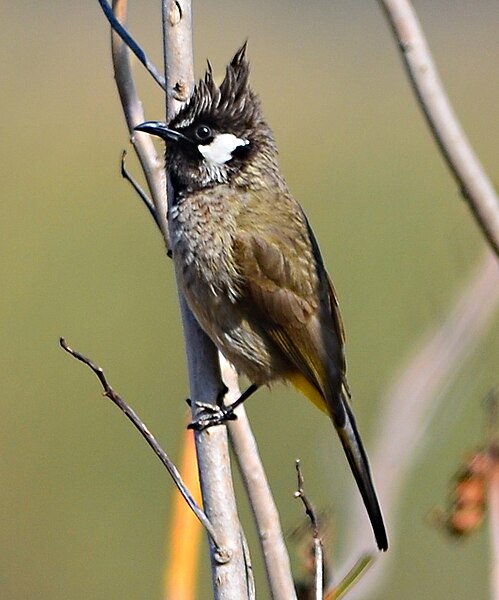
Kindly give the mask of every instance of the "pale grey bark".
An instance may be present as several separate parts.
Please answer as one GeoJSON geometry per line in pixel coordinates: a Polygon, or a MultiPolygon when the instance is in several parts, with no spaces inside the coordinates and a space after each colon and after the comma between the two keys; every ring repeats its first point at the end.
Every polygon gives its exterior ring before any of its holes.
{"type": "MultiPolygon", "coordinates": [[[[195,432],[200,480],[204,509],[214,528],[221,547],[217,548],[210,542],[213,593],[215,600],[229,600],[251,598],[252,584],[247,580],[253,576],[245,554],[244,539],[240,527],[232,480],[228,443],[227,430],[224,425],[195,432]]],[[[193,88],[192,21],[190,0],[162,0],[166,95],[166,110],[167,122],[175,115],[182,101],[188,98],[193,88]]],[[[193,420],[198,416],[197,402],[215,403],[222,387],[217,351],[211,341],[201,329],[180,292],[179,296],[186,351],[193,420]]],[[[168,186],[168,198],[172,197],[171,186],[168,186]]]]}
{"type": "MultiPolygon", "coordinates": [[[[254,518],[262,551],[269,586],[273,600],[294,600],[296,596],[289,558],[286,547],[278,513],[266,475],[261,462],[257,446],[244,407],[240,406],[236,410],[237,420],[229,422],[228,426],[230,438],[254,518]]],[[[232,366],[220,354],[220,361],[222,372],[222,377],[229,390],[226,400],[229,403],[234,402],[240,395],[237,376],[232,366]]]]}
{"type": "Polygon", "coordinates": [[[494,251],[499,257],[499,199],[492,183],[485,172],[462,128],[452,107],[441,82],[419,21],[410,0],[380,0],[398,43],[409,76],[418,100],[438,145],[459,185],[461,193],[468,202],[478,224],[494,251]]]}

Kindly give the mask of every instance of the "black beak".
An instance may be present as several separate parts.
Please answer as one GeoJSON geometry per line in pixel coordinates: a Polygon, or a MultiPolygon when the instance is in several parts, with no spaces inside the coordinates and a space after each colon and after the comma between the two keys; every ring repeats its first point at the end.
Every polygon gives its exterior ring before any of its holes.
{"type": "Polygon", "coordinates": [[[190,141],[187,137],[180,133],[172,129],[169,129],[166,124],[161,122],[155,121],[148,121],[141,124],[137,125],[134,129],[138,131],[143,132],[160,137],[164,140],[170,140],[176,142],[188,142],[190,141]]]}

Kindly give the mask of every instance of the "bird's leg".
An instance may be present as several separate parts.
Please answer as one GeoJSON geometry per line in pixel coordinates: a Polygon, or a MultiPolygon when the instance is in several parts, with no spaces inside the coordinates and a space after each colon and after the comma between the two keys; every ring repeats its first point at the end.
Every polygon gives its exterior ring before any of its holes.
{"type": "Polygon", "coordinates": [[[218,394],[216,400],[216,404],[219,408],[223,408],[224,406],[224,399],[226,394],[228,393],[229,389],[223,382],[222,384],[222,388],[218,394]]]}
{"type": "Polygon", "coordinates": [[[258,390],[258,385],[254,383],[250,385],[246,389],[239,397],[239,398],[229,405],[223,407],[225,411],[232,412],[258,390]]]}
{"type": "Polygon", "coordinates": [[[197,419],[188,425],[188,429],[202,430],[216,425],[220,425],[227,421],[237,419],[237,415],[233,411],[252,395],[259,387],[255,384],[251,384],[234,402],[226,406],[223,403],[223,399],[229,388],[225,386],[217,396],[217,400],[216,404],[197,402],[196,406],[201,409],[201,416],[197,419]]]}

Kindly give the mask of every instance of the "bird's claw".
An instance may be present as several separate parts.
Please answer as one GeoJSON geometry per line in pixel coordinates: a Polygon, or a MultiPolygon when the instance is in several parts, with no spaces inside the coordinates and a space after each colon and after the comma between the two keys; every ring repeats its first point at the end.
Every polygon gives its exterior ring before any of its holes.
{"type": "Polygon", "coordinates": [[[196,407],[199,411],[199,416],[188,425],[188,429],[192,429],[197,431],[201,431],[214,426],[223,424],[227,421],[236,420],[237,416],[231,407],[219,406],[215,404],[200,402],[195,402],[196,407]]]}

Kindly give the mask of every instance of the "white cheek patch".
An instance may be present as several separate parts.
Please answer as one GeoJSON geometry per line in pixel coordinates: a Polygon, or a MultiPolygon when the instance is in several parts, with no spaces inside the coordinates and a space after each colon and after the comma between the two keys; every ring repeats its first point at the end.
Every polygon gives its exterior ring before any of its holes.
{"type": "Polygon", "coordinates": [[[230,133],[218,134],[209,145],[198,145],[198,150],[208,162],[218,165],[224,164],[233,158],[232,154],[236,148],[248,145],[250,141],[241,139],[230,133]]]}

